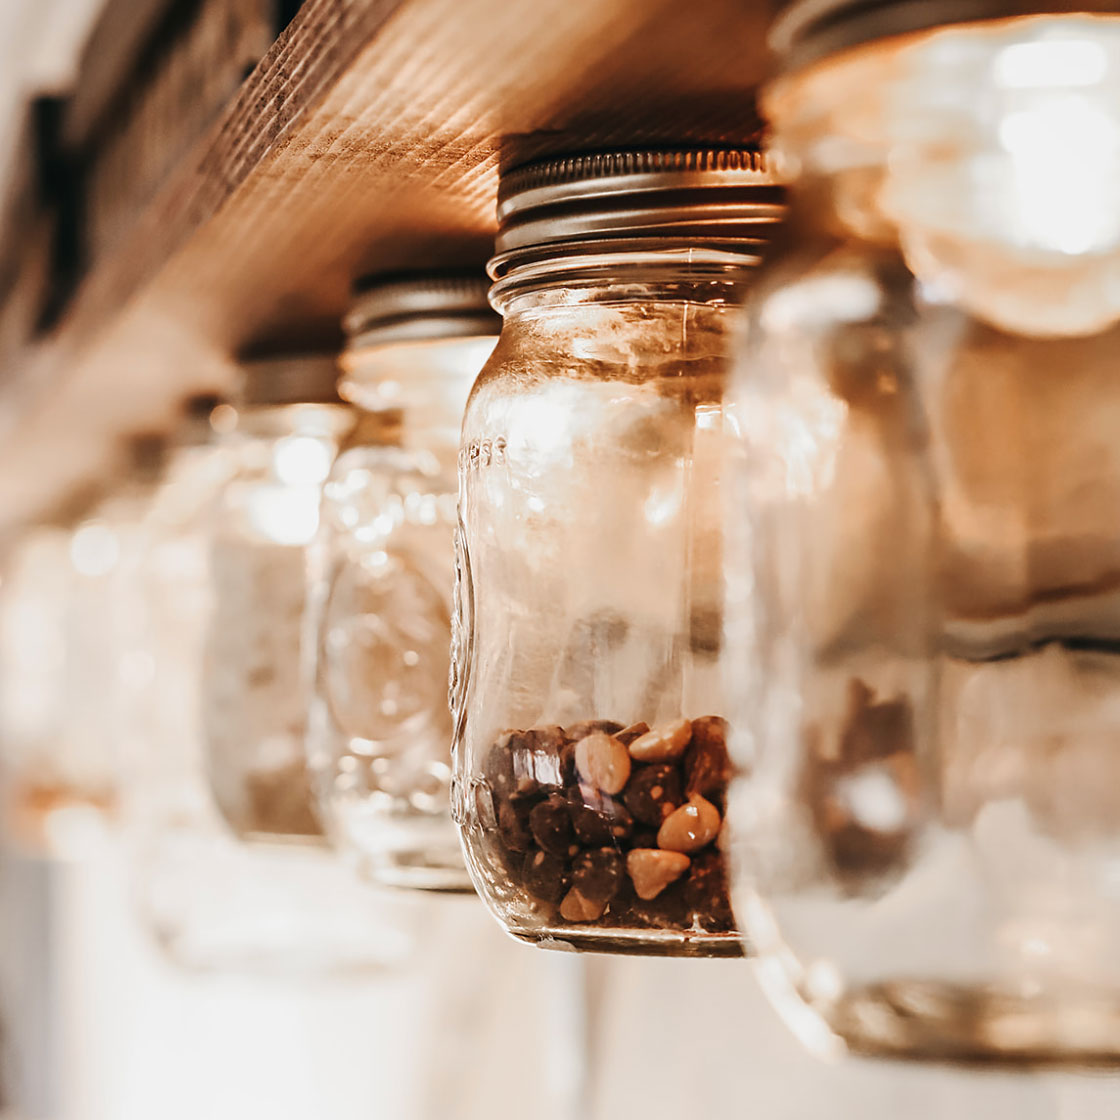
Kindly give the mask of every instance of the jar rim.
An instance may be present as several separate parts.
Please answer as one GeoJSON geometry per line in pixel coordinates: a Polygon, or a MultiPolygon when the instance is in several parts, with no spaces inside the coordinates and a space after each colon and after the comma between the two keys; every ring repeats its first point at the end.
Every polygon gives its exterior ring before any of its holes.
{"type": "Polygon", "coordinates": [[[491,271],[495,281],[490,294],[491,302],[505,315],[509,301],[522,294],[549,288],[569,288],[618,289],[624,287],[676,289],[675,298],[679,298],[679,289],[689,286],[746,285],[762,260],[768,241],[762,237],[751,240],[709,238],[672,244],[658,238],[647,244],[640,241],[604,242],[527,255],[512,253],[491,261],[491,271]]]}

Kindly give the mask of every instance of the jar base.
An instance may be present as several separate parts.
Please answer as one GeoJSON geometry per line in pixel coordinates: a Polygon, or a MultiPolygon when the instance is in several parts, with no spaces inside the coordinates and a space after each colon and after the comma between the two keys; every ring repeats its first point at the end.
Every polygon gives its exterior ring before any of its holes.
{"type": "Polygon", "coordinates": [[[822,1018],[853,1054],[869,1057],[973,1065],[1043,1068],[1095,1068],[1120,1066],[1120,994],[1110,999],[1091,993],[1072,998],[1027,997],[922,981],[902,981],[855,990],[829,1007],[822,1018]]]}
{"type": "Polygon", "coordinates": [[[474,894],[474,889],[458,851],[446,856],[428,851],[399,850],[386,853],[365,862],[362,867],[363,876],[379,886],[392,888],[449,894],[474,894]]]}
{"type": "Polygon", "coordinates": [[[741,938],[735,933],[708,934],[686,933],[669,930],[627,930],[595,928],[582,929],[570,926],[545,926],[532,929],[508,928],[508,932],[517,940],[546,949],[648,957],[715,958],[740,958],[746,955],[741,938]]]}

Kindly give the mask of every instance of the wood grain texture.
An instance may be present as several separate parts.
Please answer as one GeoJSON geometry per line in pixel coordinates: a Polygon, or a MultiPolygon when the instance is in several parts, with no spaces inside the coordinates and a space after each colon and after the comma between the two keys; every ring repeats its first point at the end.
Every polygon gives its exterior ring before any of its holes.
{"type": "Polygon", "coordinates": [[[484,262],[489,249],[499,164],[564,149],[743,140],[757,132],[752,93],[765,67],[764,37],[772,0],[316,0],[308,0],[213,129],[135,224],[118,251],[86,280],[58,333],[37,352],[7,364],[0,387],[0,527],[29,513],[105,462],[115,434],[168,418],[174,401],[192,389],[226,383],[235,354],[265,344],[332,339],[352,276],[365,270],[484,262]]]}

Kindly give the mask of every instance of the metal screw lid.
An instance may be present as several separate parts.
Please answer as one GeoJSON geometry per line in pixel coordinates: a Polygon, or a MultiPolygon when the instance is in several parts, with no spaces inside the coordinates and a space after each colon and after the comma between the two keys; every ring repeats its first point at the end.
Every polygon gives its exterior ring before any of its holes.
{"type": "Polygon", "coordinates": [[[574,154],[531,163],[508,171],[501,178],[498,203],[499,228],[489,272],[495,280],[506,273],[511,266],[541,255],[620,244],[637,248],[639,242],[681,247],[702,243],[732,251],[756,252],[766,237],[766,230],[784,216],[784,191],[762,151],[755,147],[740,148],[662,149],[574,154]]]}
{"type": "Polygon", "coordinates": [[[355,283],[353,303],[342,321],[348,340],[348,350],[395,343],[495,335],[500,331],[501,319],[488,303],[489,283],[484,273],[471,271],[371,275],[355,283]]]}
{"type": "Polygon", "coordinates": [[[770,43],[786,71],[797,69],[840,51],[879,40],[956,24],[1033,15],[1060,14],[1119,14],[1119,0],[790,0],[771,28],[770,43]]]}
{"type": "Polygon", "coordinates": [[[308,352],[247,358],[242,360],[241,382],[232,400],[236,406],[245,408],[299,404],[342,404],[335,388],[338,372],[336,352],[308,352]]]}

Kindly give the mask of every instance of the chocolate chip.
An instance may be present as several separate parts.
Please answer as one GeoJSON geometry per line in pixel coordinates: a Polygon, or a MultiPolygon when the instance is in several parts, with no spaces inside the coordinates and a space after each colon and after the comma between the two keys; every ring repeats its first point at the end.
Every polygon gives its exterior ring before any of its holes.
{"type": "Polygon", "coordinates": [[[707,797],[714,795],[721,797],[733,775],[733,771],[726,745],[727,722],[719,717],[710,716],[692,720],[693,731],[692,739],[683,759],[683,768],[685,779],[685,791],[687,795],[697,794],[707,797]]]}
{"type": "Polygon", "coordinates": [[[578,786],[569,791],[570,814],[577,838],[586,846],[597,847],[619,842],[628,838],[633,829],[633,820],[629,812],[620,801],[589,786],[578,786]]]}
{"type": "Polygon", "coordinates": [[[583,852],[574,860],[572,868],[572,884],[586,899],[606,903],[614,897],[620,887],[623,870],[622,856],[613,848],[604,847],[583,852]]]}
{"type": "Polygon", "coordinates": [[[632,848],[657,848],[657,841],[658,829],[644,825],[635,827],[633,832],[629,839],[629,846],[632,848]]]}
{"type": "Polygon", "coordinates": [[[544,785],[557,786],[562,783],[560,753],[566,742],[560,727],[537,727],[514,735],[510,744],[514,779],[517,788],[523,789],[530,781],[544,785]]]}
{"type": "Polygon", "coordinates": [[[627,746],[650,730],[648,723],[643,721],[631,725],[615,733],[614,737],[627,746]]]}
{"type": "Polygon", "coordinates": [[[595,731],[602,731],[611,736],[622,729],[623,725],[615,721],[607,720],[586,720],[572,725],[565,729],[565,733],[568,740],[574,743],[584,738],[595,731]]]}
{"type": "Polygon", "coordinates": [[[708,932],[725,932],[734,930],[735,924],[730,904],[724,858],[717,849],[710,849],[693,855],[691,866],[683,882],[683,899],[689,911],[708,932]]]}
{"type": "Polygon", "coordinates": [[[554,855],[564,857],[572,854],[569,850],[573,845],[573,828],[567,800],[560,793],[554,793],[534,807],[529,814],[529,827],[536,842],[542,849],[554,855]]]}
{"type": "Polygon", "coordinates": [[[505,733],[490,748],[484,761],[482,769],[483,777],[492,790],[499,796],[507,796],[515,787],[513,761],[510,745],[514,733],[505,733]]]}
{"type": "Polygon", "coordinates": [[[498,829],[503,843],[507,849],[513,852],[525,852],[530,848],[531,837],[527,821],[509,801],[501,801],[498,807],[498,829]]]}
{"type": "Polygon", "coordinates": [[[673,764],[650,764],[635,768],[623,795],[623,801],[635,820],[655,828],[684,801],[679,773],[673,764]]]}
{"type": "Polygon", "coordinates": [[[524,885],[531,895],[543,902],[556,903],[563,897],[567,889],[570,878],[566,861],[558,857],[538,849],[533,849],[526,855],[522,875],[524,885]]]}

